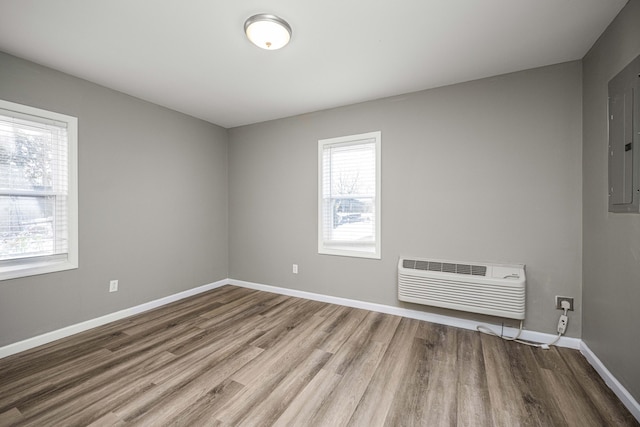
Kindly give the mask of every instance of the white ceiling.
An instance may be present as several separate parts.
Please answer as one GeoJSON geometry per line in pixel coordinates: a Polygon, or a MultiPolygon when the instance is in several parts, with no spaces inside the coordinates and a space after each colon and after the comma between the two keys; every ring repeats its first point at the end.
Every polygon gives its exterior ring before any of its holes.
{"type": "Polygon", "coordinates": [[[0,0],[0,50],[229,128],[274,119],[582,58],[628,0],[285,0],[102,0],[0,0]],[[294,31],[291,43],[279,51],[267,51],[255,47],[244,37],[243,26],[245,19],[256,13],[274,13],[288,21],[294,31]]]}

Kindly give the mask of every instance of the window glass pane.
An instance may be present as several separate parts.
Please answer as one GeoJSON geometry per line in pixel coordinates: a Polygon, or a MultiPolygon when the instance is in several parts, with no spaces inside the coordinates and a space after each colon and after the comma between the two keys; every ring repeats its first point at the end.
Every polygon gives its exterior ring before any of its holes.
{"type": "Polygon", "coordinates": [[[0,115],[0,190],[16,192],[25,191],[49,191],[67,192],[67,162],[66,129],[55,126],[0,115]]]}
{"type": "Polygon", "coordinates": [[[57,231],[53,221],[56,216],[56,196],[0,196],[0,259],[10,259],[15,258],[48,255],[55,253],[55,236],[57,231]]]}
{"type": "MultiPolygon", "coordinates": [[[[69,182],[69,166],[68,157],[69,147],[67,123],[61,122],[38,115],[27,114],[23,111],[6,110],[2,109],[0,113],[0,256],[1,266],[13,268],[21,262],[54,255],[66,255],[69,251],[69,208],[68,204],[69,182]]],[[[2,102],[20,110],[23,106],[2,102]]]]}
{"type": "Polygon", "coordinates": [[[325,243],[360,243],[373,242],[375,238],[375,219],[373,203],[375,196],[375,146],[373,142],[368,142],[345,145],[328,146],[324,153],[324,169],[323,177],[325,205],[325,243]]]}
{"type": "Polygon", "coordinates": [[[378,163],[379,132],[320,141],[321,169],[319,232],[319,249],[320,253],[344,254],[332,250],[369,253],[365,256],[379,255],[379,228],[377,207],[379,203],[377,192],[378,174],[378,163]]]}

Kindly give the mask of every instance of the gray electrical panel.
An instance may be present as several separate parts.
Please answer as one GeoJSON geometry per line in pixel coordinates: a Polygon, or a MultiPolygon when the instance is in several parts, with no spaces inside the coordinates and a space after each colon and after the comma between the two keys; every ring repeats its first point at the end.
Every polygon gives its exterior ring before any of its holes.
{"type": "Polygon", "coordinates": [[[609,104],[609,158],[608,162],[609,180],[609,212],[616,212],[640,213],[640,56],[638,56],[608,83],[609,104]]]}

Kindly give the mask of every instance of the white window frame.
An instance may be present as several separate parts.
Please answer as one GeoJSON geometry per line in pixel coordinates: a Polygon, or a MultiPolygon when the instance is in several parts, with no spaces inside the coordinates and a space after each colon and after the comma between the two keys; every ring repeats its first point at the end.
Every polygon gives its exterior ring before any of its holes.
{"type": "Polygon", "coordinates": [[[68,166],[67,224],[67,254],[26,258],[20,258],[0,262],[0,281],[78,268],[78,129],[77,118],[70,116],[7,101],[0,100],[0,109],[6,110],[5,114],[29,120],[44,122],[49,121],[65,123],[67,128],[68,166]]]}
{"type": "Polygon", "coordinates": [[[381,131],[375,131],[366,133],[333,138],[318,140],[318,253],[323,254],[374,259],[381,259],[381,131]],[[375,236],[373,244],[359,245],[355,241],[340,245],[335,245],[325,242],[324,235],[324,214],[323,209],[325,205],[323,201],[323,153],[326,147],[333,145],[347,145],[360,143],[365,140],[371,140],[374,139],[375,153],[375,199],[374,203],[375,215],[375,226],[374,230],[375,236]]]}

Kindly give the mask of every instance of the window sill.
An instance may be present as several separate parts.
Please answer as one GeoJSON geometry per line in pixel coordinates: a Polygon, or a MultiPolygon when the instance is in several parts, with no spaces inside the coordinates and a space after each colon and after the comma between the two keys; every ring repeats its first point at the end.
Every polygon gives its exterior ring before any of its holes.
{"type": "Polygon", "coordinates": [[[379,252],[374,251],[372,247],[363,248],[362,250],[358,250],[351,247],[321,247],[318,251],[319,254],[324,255],[329,255],[351,257],[373,259],[381,259],[381,256],[379,252]]]}
{"type": "Polygon", "coordinates": [[[2,267],[0,270],[0,281],[20,278],[68,270],[74,269],[78,269],[78,264],[67,260],[59,260],[55,261],[45,261],[34,263],[26,263],[19,265],[2,267]]]}

